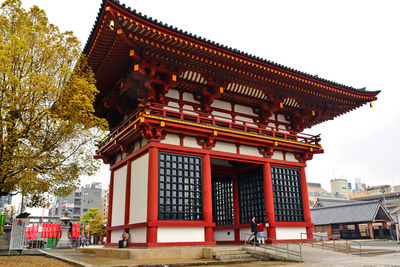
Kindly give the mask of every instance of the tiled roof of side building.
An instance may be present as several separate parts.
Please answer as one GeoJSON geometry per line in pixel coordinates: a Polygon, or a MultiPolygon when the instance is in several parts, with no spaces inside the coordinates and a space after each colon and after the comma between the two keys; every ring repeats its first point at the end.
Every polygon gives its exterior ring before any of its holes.
{"type": "MultiPolygon", "coordinates": [[[[358,203],[363,201],[352,200],[342,199],[321,199],[319,198],[318,197],[316,205],[318,202],[321,206],[326,207],[338,206],[345,205],[353,204],[358,203]]],[[[364,202],[365,203],[365,200],[364,202]]]]}
{"type": "Polygon", "coordinates": [[[317,208],[311,209],[311,216],[312,222],[316,225],[323,225],[345,223],[361,223],[372,222],[377,219],[383,219],[388,221],[392,221],[392,218],[382,206],[378,201],[365,201],[363,202],[358,202],[350,204],[347,204],[336,206],[317,208]]]}
{"type": "Polygon", "coordinates": [[[187,32],[157,20],[147,16],[124,4],[121,4],[119,0],[103,0],[102,4],[99,10],[96,20],[89,37],[83,50],[85,54],[88,50],[91,40],[95,34],[97,25],[101,17],[107,2],[110,2],[129,12],[131,14],[163,28],[176,33],[196,40],[221,49],[225,50],[250,59],[255,60],[268,65],[300,75],[317,80],[321,82],[327,83],[332,85],[341,87],[356,92],[374,95],[378,94],[381,90],[372,91],[368,91],[364,88],[357,89],[351,86],[345,85],[322,78],[317,75],[313,75],[299,71],[272,61],[255,56],[231,47],[223,45],[207,39],[187,32]]]}

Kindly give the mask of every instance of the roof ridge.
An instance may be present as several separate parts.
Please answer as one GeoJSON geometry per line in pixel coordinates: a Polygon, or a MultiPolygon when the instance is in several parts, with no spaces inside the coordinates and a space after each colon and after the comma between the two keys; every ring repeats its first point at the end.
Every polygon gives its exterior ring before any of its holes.
{"type": "Polygon", "coordinates": [[[311,209],[311,210],[322,209],[336,208],[340,207],[349,206],[353,206],[369,204],[376,203],[381,203],[377,200],[372,200],[374,201],[359,201],[355,203],[350,203],[339,205],[334,206],[320,207],[311,209]]]}

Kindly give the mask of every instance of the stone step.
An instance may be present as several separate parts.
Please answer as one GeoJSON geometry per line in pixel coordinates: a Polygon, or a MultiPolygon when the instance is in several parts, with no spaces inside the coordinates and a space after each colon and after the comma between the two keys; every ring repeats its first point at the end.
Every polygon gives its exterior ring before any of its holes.
{"type": "Polygon", "coordinates": [[[215,251],[213,252],[213,256],[228,255],[234,255],[243,254],[247,254],[247,251],[243,250],[222,250],[218,251],[215,251]]]}
{"type": "Polygon", "coordinates": [[[245,254],[229,255],[219,255],[215,257],[217,259],[223,261],[237,259],[244,259],[253,258],[253,255],[247,253],[245,254]]]}

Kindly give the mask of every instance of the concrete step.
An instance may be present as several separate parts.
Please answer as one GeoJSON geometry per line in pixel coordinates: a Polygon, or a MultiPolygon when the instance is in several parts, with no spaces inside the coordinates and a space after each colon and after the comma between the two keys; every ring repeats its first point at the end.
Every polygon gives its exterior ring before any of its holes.
{"type": "Polygon", "coordinates": [[[222,261],[238,259],[244,259],[253,258],[253,255],[247,253],[245,254],[240,254],[232,255],[234,254],[228,255],[219,255],[215,257],[217,259],[222,261]]]}
{"type": "Polygon", "coordinates": [[[243,250],[223,250],[219,251],[215,251],[213,252],[213,256],[230,255],[247,254],[247,251],[243,250]]]}

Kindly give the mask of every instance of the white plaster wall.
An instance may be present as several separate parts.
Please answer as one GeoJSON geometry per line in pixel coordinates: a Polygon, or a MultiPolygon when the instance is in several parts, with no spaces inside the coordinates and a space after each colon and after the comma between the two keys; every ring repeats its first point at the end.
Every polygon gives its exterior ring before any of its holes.
{"type": "Polygon", "coordinates": [[[240,240],[248,240],[250,233],[251,235],[251,231],[250,227],[248,228],[241,228],[240,231],[240,240]]]}
{"type": "Polygon", "coordinates": [[[149,143],[148,139],[141,139],[141,147],[143,147],[149,143]]]}
{"type": "Polygon", "coordinates": [[[284,115],[280,114],[277,115],[277,120],[280,122],[284,122],[288,123],[289,122],[285,119],[284,115]]]}
{"type": "Polygon", "coordinates": [[[301,239],[301,233],[306,233],[306,228],[304,227],[276,227],[276,238],[279,239],[285,240],[294,239],[301,239]]]}
{"type": "Polygon", "coordinates": [[[279,125],[278,128],[279,128],[279,132],[285,133],[289,133],[291,132],[287,131],[285,126],[283,125],[279,125]]]}
{"type": "Polygon", "coordinates": [[[204,236],[204,227],[158,227],[157,237],[157,241],[161,243],[166,242],[203,242],[205,241],[204,236]]]}
{"type": "Polygon", "coordinates": [[[198,115],[199,114],[195,112],[193,106],[189,105],[184,105],[183,108],[184,110],[182,111],[186,114],[194,115],[198,115]]]}
{"type": "Polygon", "coordinates": [[[226,121],[228,122],[232,122],[232,118],[231,114],[221,112],[217,111],[212,111],[212,115],[214,115],[216,120],[226,121]]]}
{"type": "Polygon", "coordinates": [[[271,158],[273,159],[282,160],[283,160],[283,153],[281,151],[277,150],[275,150],[271,158]]]}
{"type": "Polygon", "coordinates": [[[168,106],[166,106],[162,107],[166,110],[170,110],[172,111],[179,112],[179,103],[173,102],[168,102],[168,106]]]}
{"type": "Polygon", "coordinates": [[[298,162],[298,161],[295,157],[294,153],[288,153],[290,152],[286,153],[286,161],[298,162]]]}
{"type": "Polygon", "coordinates": [[[161,143],[165,144],[178,145],[179,147],[180,143],[180,139],[178,135],[174,134],[172,134],[168,133],[165,137],[165,139],[160,141],[161,143]]]}
{"type": "Polygon", "coordinates": [[[248,122],[253,123],[253,119],[245,117],[240,116],[237,116],[236,115],[235,120],[238,120],[248,122]]]}
{"type": "Polygon", "coordinates": [[[124,224],[125,210],[125,197],[127,170],[127,166],[125,165],[114,172],[113,194],[112,213],[112,217],[111,226],[115,226],[122,225],[124,224]]]}
{"type": "Polygon", "coordinates": [[[183,93],[183,100],[186,101],[194,103],[199,103],[199,101],[197,101],[194,99],[192,94],[188,93],[184,92],[186,93],[183,93]]]}
{"type": "Polygon", "coordinates": [[[115,230],[111,231],[111,243],[118,243],[118,241],[122,239],[122,236],[123,230],[115,230]]]}
{"type": "Polygon", "coordinates": [[[214,230],[213,233],[214,241],[233,241],[235,240],[234,229],[229,229],[231,230],[214,230]],[[229,232],[229,236],[228,234],[229,232]]]}
{"type": "Polygon", "coordinates": [[[140,141],[138,141],[134,143],[134,145],[133,152],[138,150],[139,148],[140,150],[141,145],[140,141]]]}
{"type": "Polygon", "coordinates": [[[197,141],[195,137],[191,137],[185,136],[187,137],[184,137],[183,141],[183,145],[186,147],[199,148],[199,149],[203,148],[201,146],[197,144],[197,141]]]}
{"type": "Polygon", "coordinates": [[[211,107],[222,109],[226,110],[231,111],[231,104],[229,102],[218,100],[214,100],[214,101],[211,105],[211,107]]]}
{"type": "Polygon", "coordinates": [[[179,99],[179,91],[175,89],[169,89],[166,95],[166,97],[174,98],[175,99],[179,99]]]}
{"type": "Polygon", "coordinates": [[[147,231],[146,227],[141,227],[143,228],[136,228],[130,229],[130,242],[137,243],[145,243],[147,240],[147,231]]]}
{"type": "Polygon", "coordinates": [[[235,153],[236,155],[236,146],[235,144],[223,142],[217,141],[215,147],[214,146],[213,150],[225,152],[231,153],[235,153]]]}
{"type": "Polygon", "coordinates": [[[147,206],[148,184],[148,172],[149,154],[147,153],[142,156],[138,158],[131,162],[131,189],[130,210],[130,214],[129,223],[131,224],[136,223],[147,222],[147,206]]]}
{"type": "Polygon", "coordinates": [[[236,104],[234,108],[235,112],[246,114],[254,116],[258,115],[254,113],[252,108],[250,107],[245,106],[236,104]]]}
{"type": "Polygon", "coordinates": [[[242,145],[240,145],[239,152],[240,150],[240,154],[252,156],[259,157],[261,157],[261,155],[258,150],[257,147],[242,145]]]}

